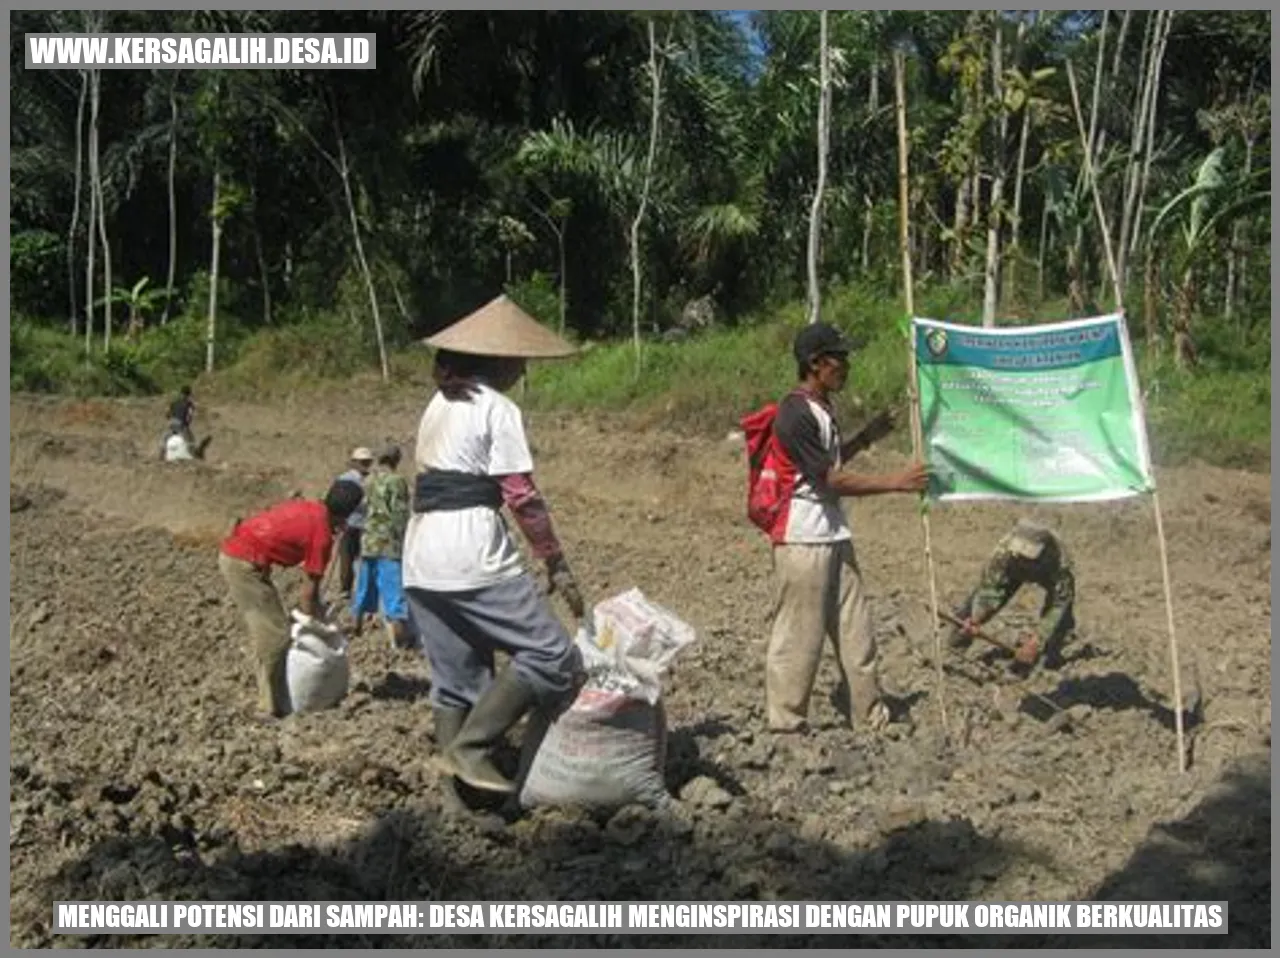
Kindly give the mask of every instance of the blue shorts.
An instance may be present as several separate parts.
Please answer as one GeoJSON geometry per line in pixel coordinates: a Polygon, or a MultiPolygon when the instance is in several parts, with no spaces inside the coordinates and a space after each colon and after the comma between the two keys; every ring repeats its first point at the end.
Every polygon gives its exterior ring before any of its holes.
{"type": "Polygon", "coordinates": [[[361,559],[351,613],[356,617],[375,613],[380,603],[384,619],[394,621],[408,621],[409,613],[403,588],[401,560],[397,559],[365,556],[361,559]]]}

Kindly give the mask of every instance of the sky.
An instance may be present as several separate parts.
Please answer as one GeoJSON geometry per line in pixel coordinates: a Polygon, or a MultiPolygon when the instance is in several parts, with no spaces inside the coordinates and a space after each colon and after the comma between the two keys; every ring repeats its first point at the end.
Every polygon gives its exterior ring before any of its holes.
{"type": "MultiPolygon", "coordinates": [[[[765,47],[762,39],[751,23],[751,15],[757,11],[745,10],[731,10],[726,12],[728,17],[746,36],[750,44],[749,48],[753,58],[753,67],[758,67],[765,56],[765,47]]],[[[752,73],[756,72],[753,68],[752,73]]]]}

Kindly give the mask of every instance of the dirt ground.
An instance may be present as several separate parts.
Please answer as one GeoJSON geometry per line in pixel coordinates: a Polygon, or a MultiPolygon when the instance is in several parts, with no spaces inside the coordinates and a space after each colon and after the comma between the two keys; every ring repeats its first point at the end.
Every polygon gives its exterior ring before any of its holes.
{"type": "MultiPolygon", "coordinates": [[[[354,689],[338,709],[265,728],[244,721],[254,695],[238,617],[216,571],[216,544],[233,519],[297,491],[319,495],[352,446],[396,438],[410,446],[424,395],[407,389],[379,406],[357,395],[270,405],[216,405],[196,427],[214,432],[208,463],[164,465],[156,461],[162,401],[83,403],[14,396],[11,417],[11,945],[49,947],[52,901],[96,899],[828,900],[1229,899],[1231,936],[1180,940],[1183,945],[1270,947],[1270,477],[1198,466],[1159,473],[1186,689],[1200,688],[1200,711],[1190,718],[1191,768],[1178,775],[1163,591],[1150,504],[1138,502],[1038,511],[1061,530],[1077,563],[1079,628],[1062,668],[1020,679],[979,651],[945,656],[944,702],[950,736],[942,736],[936,666],[928,634],[921,523],[908,496],[865,500],[851,506],[857,548],[871,590],[885,686],[896,695],[901,720],[881,737],[839,728],[829,697],[836,676],[828,656],[814,697],[810,735],[775,739],[763,729],[763,665],[770,595],[768,546],[743,515],[745,473],[738,445],[619,422],[530,417],[537,471],[586,594],[597,600],[636,585],[697,627],[700,641],[678,660],[668,686],[670,788],[677,794],[699,776],[718,783],[676,818],[628,807],[608,817],[567,810],[540,811],[513,824],[448,812],[434,768],[426,662],[371,638],[354,648],[354,689]]],[[[1007,506],[935,507],[931,522],[940,597],[957,601],[1016,512],[1007,506]]],[[[607,936],[404,938],[337,938],[340,945],[626,945],[607,936]]],[[[316,945],[309,937],[122,938],[59,939],[59,945],[316,945]]],[[[1008,638],[1034,614],[1039,595],[1022,597],[992,630],[1008,638]]],[[[701,946],[799,945],[804,938],[689,938],[701,946]]],[[[817,945],[937,943],[934,939],[820,938],[817,945]]],[[[891,454],[870,454],[868,469],[898,466],[891,454]]]]}

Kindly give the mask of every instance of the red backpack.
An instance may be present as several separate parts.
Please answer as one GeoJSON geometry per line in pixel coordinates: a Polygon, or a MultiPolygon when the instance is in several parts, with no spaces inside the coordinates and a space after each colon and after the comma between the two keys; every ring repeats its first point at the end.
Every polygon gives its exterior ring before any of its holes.
{"type": "Polygon", "coordinates": [[[781,543],[785,535],[793,492],[796,484],[797,470],[775,436],[774,427],[779,404],[772,402],[741,418],[740,424],[744,432],[748,462],[748,484],[747,513],[750,520],[765,533],[773,544],[781,543]]]}

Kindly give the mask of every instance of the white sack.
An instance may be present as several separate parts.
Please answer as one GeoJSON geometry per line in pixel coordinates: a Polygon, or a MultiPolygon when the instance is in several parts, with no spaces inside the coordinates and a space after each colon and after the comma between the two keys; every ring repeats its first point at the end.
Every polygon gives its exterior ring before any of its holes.
{"type": "Polygon", "coordinates": [[[521,790],[520,803],[527,808],[548,805],[612,808],[637,803],[659,808],[672,801],[664,782],[667,734],[661,679],[677,653],[696,639],[695,631],[668,611],[646,599],[637,588],[596,605],[593,623],[580,630],[575,640],[584,660],[588,680],[572,705],[551,724],[531,764],[521,790]]]}
{"type": "Polygon", "coordinates": [[[341,631],[309,617],[295,610],[292,614],[294,621],[291,631],[291,645],[286,657],[286,676],[289,689],[292,711],[296,713],[318,711],[333,707],[344,698],[349,688],[350,671],[346,637],[341,631]]]}
{"type": "Polygon", "coordinates": [[[168,437],[165,442],[164,457],[167,462],[193,460],[194,458],[184,437],[179,434],[173,434],[168,437]]]}

